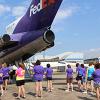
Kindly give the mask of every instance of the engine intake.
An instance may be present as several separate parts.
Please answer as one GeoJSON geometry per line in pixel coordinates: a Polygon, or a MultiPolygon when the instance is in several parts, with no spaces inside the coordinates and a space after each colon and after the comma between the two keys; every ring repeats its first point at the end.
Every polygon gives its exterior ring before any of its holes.
{"type": "Polygon", "coordinates": [[[50,44],[54,42],[55,38],[55,37],[54,33],[50,30],[48,30],[44,33],[44,37],[43,37],[46,42],[50,44]]]}
{"type": "Polygon", "coordinates": [[[8,34],[4,34],[2,38],[3,41],[5,42],[9,42],[10,40],[10,36],[8,34]]]}

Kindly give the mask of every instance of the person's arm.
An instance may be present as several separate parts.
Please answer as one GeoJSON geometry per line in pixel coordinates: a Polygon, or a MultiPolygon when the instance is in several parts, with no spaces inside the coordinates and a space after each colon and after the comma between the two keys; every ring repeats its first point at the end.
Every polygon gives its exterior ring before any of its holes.
{"type": "Polygon", "coordinates": [[[86,80],[88,77],[88,67],[86,70],[86,80]]]}
{"type": "Polygon", "coordinates": [[[72,76],[74,73],[73,68],[72,70],[72,76]]]}
{"type": "Polygon", "coordinates": [[[16,77],[18,73],[18,72],[16,69],[15,74],[16,77]]]}
{"type": "Polygon", "coordinates": [[[3,73],[0,73],[0,77],[4,76],[3,75],[3,73]]]}

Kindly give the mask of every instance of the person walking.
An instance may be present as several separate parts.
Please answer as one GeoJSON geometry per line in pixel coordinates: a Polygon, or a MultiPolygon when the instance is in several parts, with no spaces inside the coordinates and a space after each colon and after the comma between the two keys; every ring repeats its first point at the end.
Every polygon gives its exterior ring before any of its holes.
{"type": "Polygon", "coordinates": [[[50,65],[51,64],[47,64],[47,67],[45,73],[47,81],[47,86],[48,92],[52,92],[52,87],[53,89],[52,84],[52,80],[53,70],[50,65]]]}

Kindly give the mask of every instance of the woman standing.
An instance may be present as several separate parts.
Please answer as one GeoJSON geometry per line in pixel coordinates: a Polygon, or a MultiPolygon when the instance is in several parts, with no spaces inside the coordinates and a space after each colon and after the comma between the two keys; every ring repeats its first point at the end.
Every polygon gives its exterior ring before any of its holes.
{"type": "Polygon", "coordinates": [[[5,62],[2,66],[3,68],[2,67],[3,75],[4,86],[4,90],[8,90],[7,89],[9,78],[9,73],[10,69],[5,62]]]}
{"type": "Polygon", "coordinates": [[[81,83],[82,91],[85,90],[83,93],[87,93],[86,82],[86,69],[84,65],[85,64],[81,64],[82,70],[82,74],[83,72],[81,83]]]}
{"type": "Polygon", "coordinates": [[[47,80],[47,82],[48,92],[52,92],[52,87],[53,89],[52,84],[52,78],[53,70],[50,66],[50,64],[47,64],[47,67],[45,72],[47,80]]]}
{"type": "Polygon", "coordinates": [[[96,91],[97,100],[100,100],[100,63],[97,63],[95,66],[95,70],[92,76],[93,76],[94,86],[94,87],[96,91]]]}
{"type": "Polygon", "coordinates": [[[35,65],[34,66],[33,70],[34,76],[33,75],[35,82],[35,87],[36,95],[34,96],[38,97],[42,97],[42,84],[43,78],[44,70],[43,66],[39,65],[41,64],[39,60],[37,60],[35,65]]]}
{"type": "Polygon", "coordinates": [[[69,92],[69,88],[71,87],[71,91],[73,91],[73,70],[70,65],[67,65],[68,69],[67,67],[66,72],[67,84],[67,90],[65,91],[69,92]]]}
{"type": "Polygon", "coordinates": [[[3,74],[2,65],[0,65],[0,85],[1,93],[1,97],[3,94],[3,74]]]}
{"type": "Polygon", "coordinates": [[[20,99],[20,97],[25,98],[25,89],[24,88],[25,80],[24,76],[25,78],[25,68],[24,64],[20,63],[19,66],[19,67],[16,71],[16,84],[18,87],[18,97],[16,98],[20,99]]]}
{"type": "Polygon", "coordinates": [[[87,89],[90,89],[91,93],[92,94],[93,94],[94,88],[93,83],[93,79],[92,74],[94,73],[95,69],[93,63],[89,63],[89,66],[87,70],[87,89]]]}

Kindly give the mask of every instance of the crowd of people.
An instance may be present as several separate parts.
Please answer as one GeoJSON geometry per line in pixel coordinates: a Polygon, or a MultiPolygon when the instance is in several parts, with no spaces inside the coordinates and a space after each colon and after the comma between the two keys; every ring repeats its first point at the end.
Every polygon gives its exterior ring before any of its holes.
{"type": "MultiPolygon", "coordinates": [[[[96,93],[97,100],[100,100],[100,63],[95,64],[95,65],[92,63],[90,63],[88,67],[85,67],[84,64],[81,64],[77,63],[76,66],[76,79],[79,91],[83,93],[88,93],[88,92],[92,94],[96,93]]],[[[12,74],[15,74],[16,80],[16,85],[18,88],[18,95],[17,99],[24,98],[24,99],[26,98],[24,84],[25,86],[25,65],[23,63],[19,63],[18,66],[19,67],[15,69],[17,70],[12,70],[12,68],[11,66],[7,66],[7,64],[5,63],[1,65],[0,66],[0,84],[1,92],[1,96],[3,95],[7,88],[7,84],[9,79],[9,75],[10,75],[10,79],[12,79],[12,74]]],[[[52,80],[53,70],[51,66],[49,65],[51,64],[47,64],[47,68],[45,70],[38,59],[32,68],[29,69],[32,70],[33,74],[33,76],[35,83],[35,90],[36,94],[35,96],[36,98],[40,97],[42,98],[42,85],[44,74],[47,81],[47,90],[48,92],[52,92],[53,87],[52,84],[52,80]]],[[[74,74],[73,67],[72,69],[71,65],[67,65],[66,74],[66,79],[67,87],[66,92],[73,91],[74,89],[73,90],[74,85],[73,82],[74,74]]]]}
{"type": "MultiPolygon", "coordinates": [[[[25,67],[26,66],[22,63],[20,63],[19,62],[18,67],[10,65],[9,66],[5,63],[1,65],[0,66],[0,84],[1,92],[1,96],[3,96],[5,91],[7,90],[8,80],[11,84],[12,83],[13,77],[14,75],[16,79],[16,85],[18,88],[18,97],[17,95],[16,99],[20,99],[20,97],[24,99],[26,98],[25,93],[25,87],[24,89],[25,81],[25,70],[26,72],[25,67]]],[[[43,76],[44,74],[47,80],[47,87],[49,92],[52,92],[52,79],[53,71],[50,65],[51,64],[47,64],[47,68],[44,70],[43,66],[39,65],[41,64],[39,60],[37,60],[34,66],[29,69],[32,70],[33,74],[33,76],[35,83],[35,88],[36,94],[35,96],[36,98],[41,97],[42,99],[42,86],[43,76]]]]}
{"type": "MultiPolygon", "coordinates": [[[[87,92],[91,93],[92,96],[94,93],[95,91],[96,93],[97,100],[100,100],[100,63],[95,64],[95,65],[92,63],[90,63],[88,67],[85,67],[84,64],[81,64],[77,63],[76,66],[76,78],[78,86],[79,91],[83,93],[89,93],[87,92]]],[[[73,70],[70,65],[67,65],[68,69],[66,69],[66,72],[67,76],[66,74],[67,80],[67,90],[65,91],[69,92],[69,88],[71,87],[71,91],[73,91],[73,70]]]]}

